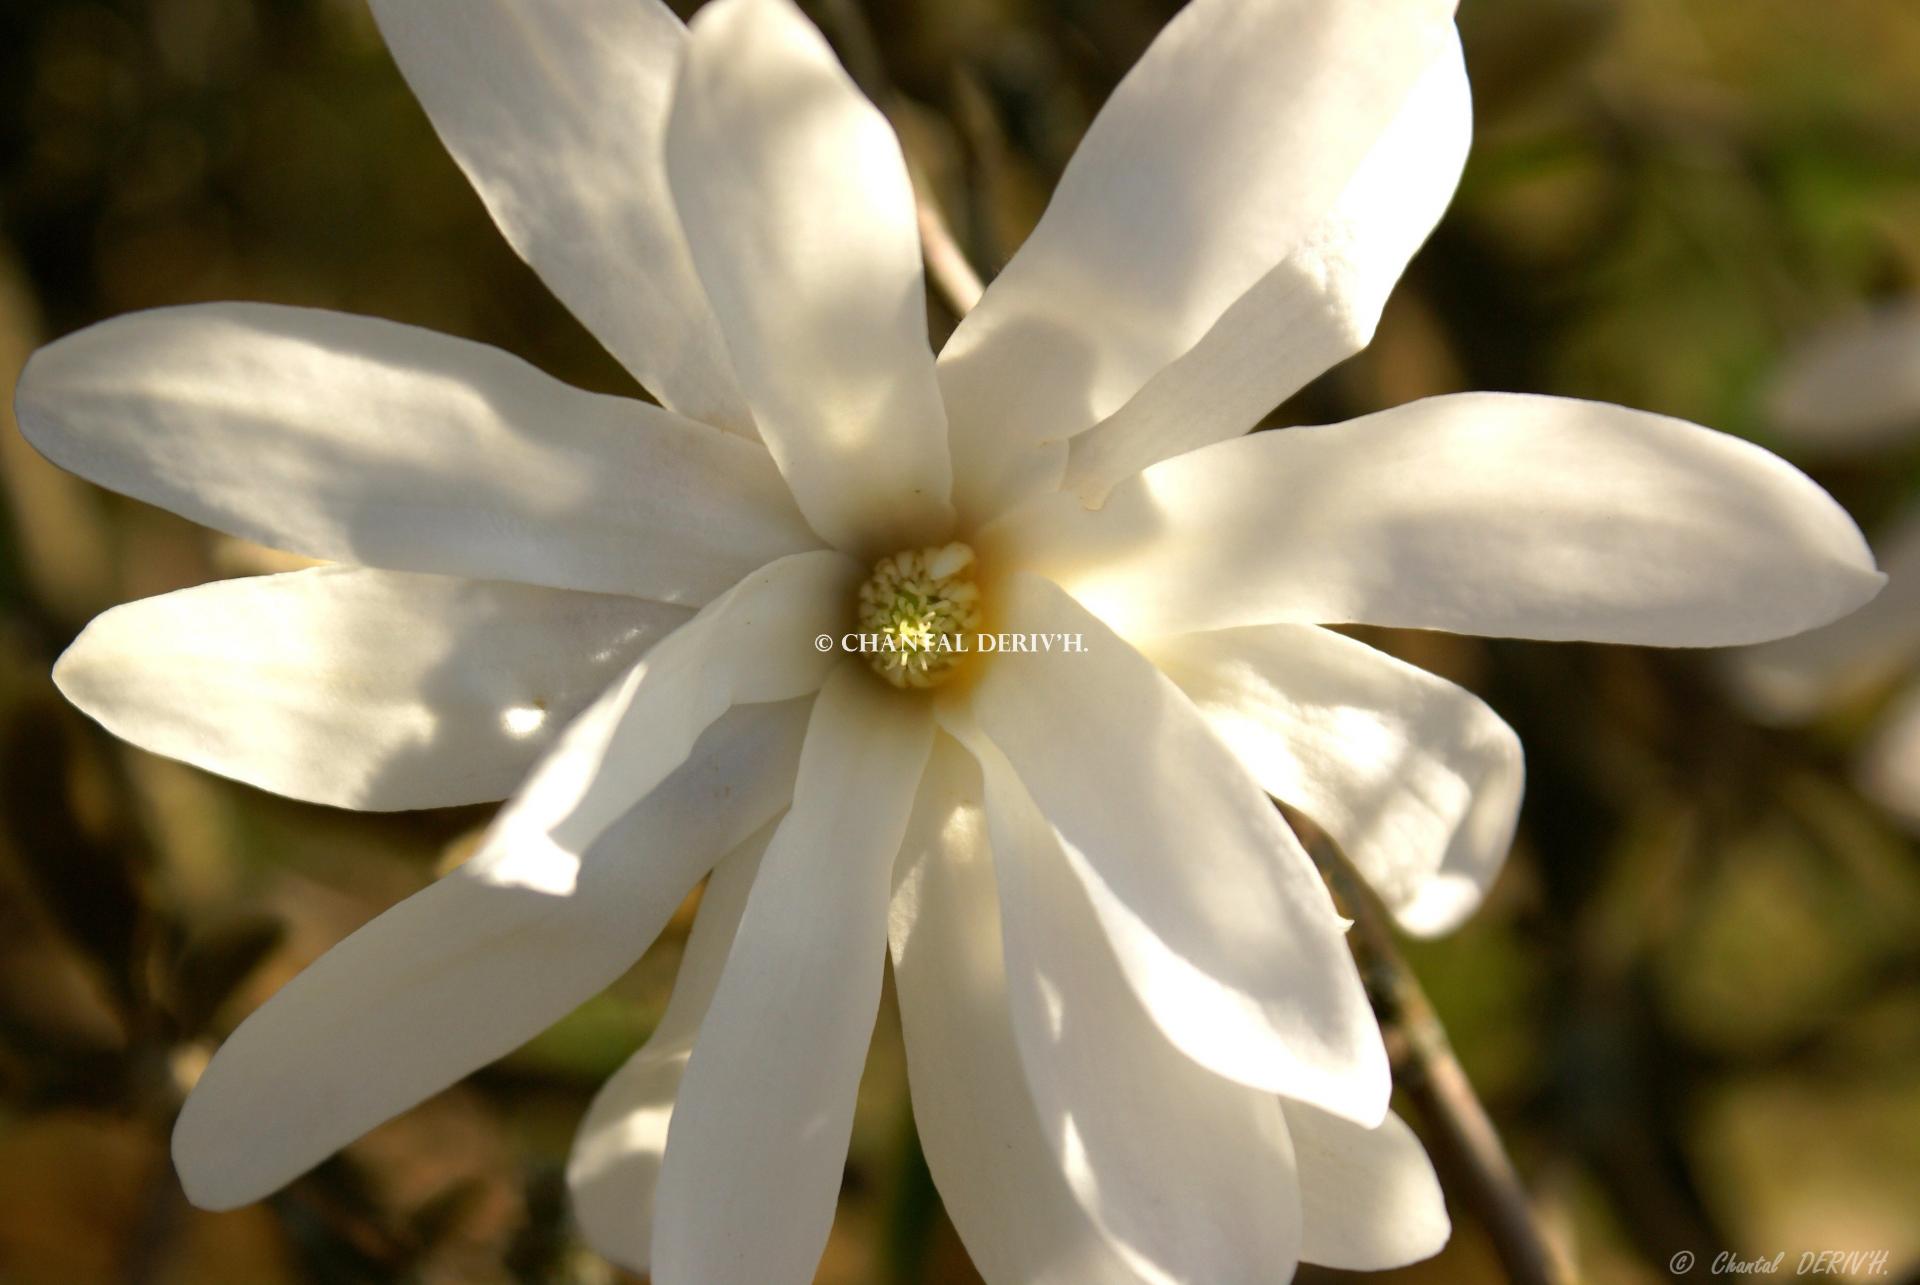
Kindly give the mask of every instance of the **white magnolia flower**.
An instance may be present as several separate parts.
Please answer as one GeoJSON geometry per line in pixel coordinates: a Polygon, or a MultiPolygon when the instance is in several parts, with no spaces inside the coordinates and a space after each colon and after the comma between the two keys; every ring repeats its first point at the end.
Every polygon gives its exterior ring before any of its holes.
{"type": "MultiPolygon", "coordinates": [[[[1863,610],[1823,629],[1729,654],[1729,672],[1748,709],[1765,721],[1790,724],[1811,720],[1822,712],[1894,688],[1896,694],[1859,753],[1854,772],[1859,788],[1909,827],[1920,831],[1920,507],[1911,507],[1874,541],[1889,582],[1887,589],[1863,610]]],[[[1795,451],[1809,457],[1841,462],[1920,442],[1920,301],[1907,301],[1834,324],[1814,333],[1787,359],[1769,392],[1767,404],[1773,425],[1795,451]]]]}
{"type": "Polygon", "coordinates": [[[1469,139],[1468,95],[1449,0],[1193,0],[1113,94],[1027,242],[936,359],[928,347],[912,194],[895,138],[788,0],[714,0],[686,31],[654,0],[374,0],[390,48],[510,241],[666,408],[567,389],[501,352],[379,321],[243,304],[164,310],[111,321],[43,350],[17,398],[27,432],[49,457],[101,483],[257,541],[348,564],[196,589],[108,612],[64,656],[56,676],[72,700],[136,743],[295,797],[381,810],[513,797],[470,862],[353,935],[240,1025],[182,1112],[174,1152],[190,1197],[211,1208],[256,1200],[367,1130],[526,1039],[624,971],[704,873],[714,872],[667,1019],[592,1107],[569,1172],[589,1238],[663,1283],[804,1281],[827,1237],[888,947],[898,976],[914,1108],[937,1185],[990,1282],[1275,1281],[1299,1260],[1375,1269],[1433,1253],[1448,1229],[1432,1168],[1388,1106],[1388,1064],[1328,894],[1266,795],[1292,800],[1331,830],[1414,931],[1441,931],[1467,914],[1503,858],[1521,782],[1514,735],[1471,695],[1319,626],[1347,621],[1539,638],[1718,646],[1801,631],[1860,605],[1880,582],[1855,528],[1808,479],[1756,448],[1691,425],[1603,405],[1494,394],[1440,398],[1338,426],[1241,437],[1267,409],[1366,341],[1389,288],[1450,197],[1469,139]],[[892,666],[815,650],[814,637],[875,628],[924,639],[978,620],[997,632],[1079,636],[1086,649],[892,666]]]}

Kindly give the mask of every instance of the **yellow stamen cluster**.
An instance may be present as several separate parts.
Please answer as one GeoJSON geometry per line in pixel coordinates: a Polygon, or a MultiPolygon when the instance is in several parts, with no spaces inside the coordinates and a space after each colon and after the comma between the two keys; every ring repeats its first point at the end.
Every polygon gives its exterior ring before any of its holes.
{"type": "Polygon", "coordinates": [[[898,688],[930,688],[950,679],[970,649],[969,635],[978,629],[980,619],[979,592],[973,579],[974,553],[967,545],[959,543],[899,553],[880,559],[858,595],[858,625],[869,641],[863,648],[877,673],[898,688]]]}

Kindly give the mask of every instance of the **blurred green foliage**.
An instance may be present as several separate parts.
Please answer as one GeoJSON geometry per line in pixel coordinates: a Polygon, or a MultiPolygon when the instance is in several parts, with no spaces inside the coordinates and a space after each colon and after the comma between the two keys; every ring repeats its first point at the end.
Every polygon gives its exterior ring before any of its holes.
{"type": "MultiPolygon", "coordinates": [[[[616,988],[513,1056],[377,1133],[261,1208],[210,1216],[185,1206],[164,1155],[170,1112],[221,1033],[326,946],[454,861],[485,811],[362,818],[276,799],[116,745],[60,702],[46,678],[52,659],[92,613],[131,598],[274,565],[274,558],[65,478],[34,457],[8,423],[0,447],[9,513],[0,550],[0,1281],[28,1285],[110,1282],[613,1281],[570,1233],[558,1169],[584,1103],[661,1012],[686,919],[616,988]]],[[[1673,1252],[1886,1249],[1896,1271],[1920,1262],[1920,874],[1913,842],[1852,792],[1841,766],[1870,709],[1793,734],[1750,727],[1725,702],[1700,656],[1379,634],[1374,640],[1480,691],[1524,736],[1531,783],[1518,854],[1485,912],[1457,938],[1409,949],[1547,1216],[1592,1281],[1660,1281],[1673,1252]]],[[[1920,290],[1920,9],[1903,0],[1468,0],[1463,17],[1481,125],[1460,200],[1392,304],[1375,346],[1280,410],[1275,422],[1319,421],[1466,386],[1602,397],[1764,438],[1756,390],[1796,333],[1865,299],[1920,290]]],[[[496,343],[586,387],[632,392],[625,376],[508,251],[409,97],[357,0],[7,0],[0,22],[0,384],[41,340],[128,309],[207,299],[259,299],[376,314],[496,343]]],[[[1171,0],[870,0],[874,64],[901,91],[897,122],[977,262],[991,271],[1018,242],[1098,103],[1175,7],[1171,0]]],[[[913,1144],[895,1020],[876,1039],[825,1282],[962,1282],[973,1279],[913,1144]]],[[[1916,491],[1916,459],[1890,457],[1821,476],[1868,526],[1916,491]]],[[[1455,1243],[1406,1281],[1486,1281],[1497,1272],[1473,1210],[1455,1203],[1455,1243]]],[[[844,47],[846,3],[816,10],[844,47]]]]}

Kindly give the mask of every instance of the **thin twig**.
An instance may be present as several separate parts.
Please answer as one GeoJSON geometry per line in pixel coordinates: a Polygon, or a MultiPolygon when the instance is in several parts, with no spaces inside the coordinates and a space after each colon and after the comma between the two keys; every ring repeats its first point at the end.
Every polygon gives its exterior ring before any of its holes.
{"type": "Polygon", "coordinates": [[[1455,1175],[1467,1200],[1484,1226],[1510,1280],[1517,1285],[1573,1285],[1577,1277],[1559,1249],[1543,1235],[1524,1186],[1489,1117],[1467,1077],[1428,998],[1398,951],[1386,913],[1366,881],[1329,837],[1291,811],[1287,815],[1354,926],[1349,938],[1392,1057],[1396,1081],[1417,1105],[1443,1166],[1455,1175]]]}
{"type": "Polygon", "coordinates": [[[918,223],[929,279],[956,317],[965,317],[978,302],[984,292],[983,282],[953,235],[941,211],[930,195],[929,184],[922,175],[916,174],[914,184],[918,223]]]}

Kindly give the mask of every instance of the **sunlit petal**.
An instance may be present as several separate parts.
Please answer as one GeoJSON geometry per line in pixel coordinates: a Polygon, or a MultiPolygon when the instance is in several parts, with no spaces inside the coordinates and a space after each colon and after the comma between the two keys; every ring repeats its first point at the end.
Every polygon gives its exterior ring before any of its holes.
{"type": "Polygon", "coordinates": [[[1451,1225],[1437,1177],[1421,1143],[1397,1116],[1391,1115],[1370,1131],[1296,1101],[1281,1101],[1301,1176],[1304,1238],[1301,1253],[1303,1261],[1351,1271],[1382,1271],[1429,1258],[1445,1246],[1451,1225]]]}
{"type": "Polygon", "coordinates": [[[639,596],[698,606],[768,560],[820,545],[805,525],[764,448],[638,401],[581,392],[494,348],[372,318],[257,304],[209,304],[134,313],[90,327],[38,351],[15,395],[23,432],[50,460],[94,482],[262,544],[328,560],[639,596]]]}
{"type": "Polygon", "coordinates": [[[707,868],[788,805],[809,702],[801,701],[737,709],[706,732],[685,764],[593,846],[565,897],[533,891],[524,878],[501,879],[499,861],[479,856],[357,931],[284,987],[228,1038],[196,1085],[173,1132],[173,1156],[189,1197],[203,1208],[226,1209],[263,1197],[377,1125],[521,1044],[613,980],[639,956],[707,868]]]}
{"type": "Polygon", "coordinates": [[[734,381],[725,346],[692,266],[667,187],[661,148],[686,29],[661,0],[570,0],[565,4],[499,0],[371,0],[387,45],[412,89],[507,239],[558,296],[662,403],[696,420],[752,435],[752,417],[734,381]]]}
{"type": "Polygon", "coordinates": [[[933,722],[925,704],[902,702],[859,663],[849,659],[835,672],[819,695],[803,747],[793,803],[762,859],[734,944],[696,1040],[674,1113],[659,1183],[653,1242],[653,1276],[662,1285],[757,1285],[809,1279],[826,1244],[848,1149],[855,1094],[881,993],[891,872],[932,742],[933,722]]]}
{"type": "Polygon", "coordinates": [[[1472,104],[1464,57],[1456,36],[1418,83],[1329,212],[1296,248],[1238,299],[1191,349],[1160,371],[1116,413],[1071,441],[1065,488],[1094,504],[1114,485],[1157,461],[1250,431],[1263,416],[1326,370],[1369,344],[1388,296],[1453,197],[1472,139],[1472,104]]]}
{"type": "Polygon", "coordinates": [[[940,376],[952,422],[959,504],[970,520],[989,516],[1005,502],[1004,463],[1042,440],[1074,436],[1116,411],[1162,368],[1196,344],[1234,302],[1313,239],[1418,80],[1451,40],[1452,0],[1193,0],[1174,17],[1114,92],[1071,159],[1038,226],[941,351],[940,376]]]}
{"type": "Polygon", "coordinates": [[[785,558],[749,576],[651,649],[564,730],[528,780],[500,812],[481,844],[480,857],[499,861],[495,876],[508,882],[522,871],[530,886],[559,894],[569,890],[568,871],[614,822],[687,757],[703,730],[735,704],[783,700],[817,690],[832,665],[832,657],[815,649],[813,637],[840,629],[858,568],[839,554],[822,551],[785,558]]]}
{"type": "Polygon", "coordinates": [[[712,0],[696,16],[667,137],[667,166],[694,258],[761,431],[812,527],[835,546],[870,557],[944,537],[951,520],[945,419],[927,337],[924,282],[913,195],[898,143],[880,112],[858,92],[820,35],[788,0],[712,0]]]}
{"type": "Polygon", "coordinates": [[[1473,911],[1505,861],[1521,802],[1523,762],[1519,738],[1493,711],[1467,691],[1351,639],[1317,627],[1279,625],[1155,639],[1146,654],[1193,700],[1216,733],[1266,792],[1300,809],[1328,832],[1410,931],[1427,935],[1449,931],[1473,911]]]}
{"type": "Polygon", "coordinates": [[[666,1010],[649,1038],[596,1095],[576,1137],[567,1168],[568,1183],[583,1235],[599,1253],[637,1272],[649,1269],[655,1196],[675,1099],[697,1034],[710,1005],[773,828],[771,823],[718,863],[704,889],[666,1010]]]}
{"type": "Polygon", "coordinates": [[[938,738],[900,857],[889,919],[894,974],[898,990],[914,1119],[933,1180],[975,1268],[989,1285],[1146,1285],[1149,1281],[1085,1211],[1044,1135],[1014,1039],[1001,948],[1000,919],[978,767],[956,742],[938,738]]]}
{"type": "Polygon", "coordinates": [[[1002,753],[976,736],[970,742],[980,763],[1001,909],[1007,984],[1014,1031],[1041,1129],[1079,1202],[1128,1258],[1166,1281],[1245,1281],[1285,1279],[1300,1254],[1298,1175],[1278,1102],[1268,1093],[1213,1075],[1170,1044],[1129,985],[1102,923],[1053,830],[1002,753]]]}
{"type": "Polygon", "coordinates": [[[691,617],[692,610],[626,597],[345,567],[326,567],[271,576],[219,582],[121,606],[94,619],[61,658],[53,674],[64,696],[119,736],[149,750],[291,797],[366,810],[430,808],[497,800],[510,794],[563,727],[655,642],[691,617]]]}
{"type": "Polygon", "coordinates": [[[1033,502],[1003,519],[980,542],[989,552],[1055,578],[1123,635],[1146,636],[1268,623],[1364,623],[1504,636],[1679,646],[1721,646],[1785,636],[1834,620],[1871,600],[1883,581],[1853,520],[1803,473],[1748,442],[1673,419],[1590,401],[1485,393],[1432,398],[1343,424],[1256,434],[1166,461],[1116,488],[1098,512],[1065,495],[1033,502]]]}
{"type": "Polygon", "coordinates": [[[1031,576],[1016,576],[999,589],[1006,628],[1021,632],[1082,635],[1085,652],[998,655],[970,694],[970,710],[984,736],[1003,752],[1060,838],[1069,863],[1084,884],[1133,989],[1172,1042],[1206,1067],[1248,1085],[1305,1099],[1369,1125],[1385,1114],[1390,1084],[1379,1032],[1342,936],[1343,925],[1316,870],[1273,806],[1171,681],[1054,586],[1031,576]]]}

